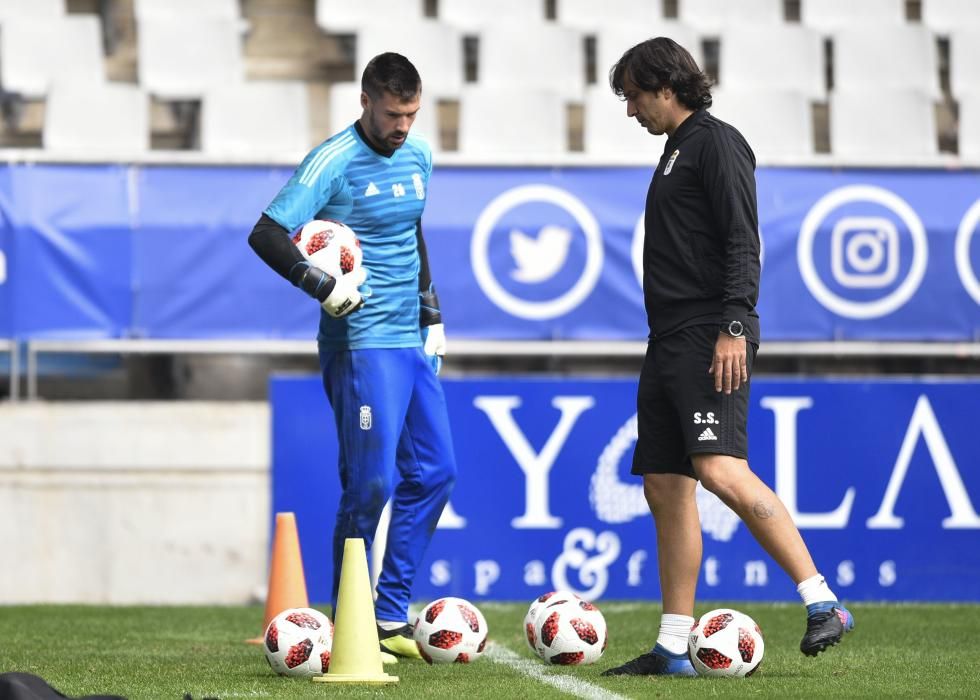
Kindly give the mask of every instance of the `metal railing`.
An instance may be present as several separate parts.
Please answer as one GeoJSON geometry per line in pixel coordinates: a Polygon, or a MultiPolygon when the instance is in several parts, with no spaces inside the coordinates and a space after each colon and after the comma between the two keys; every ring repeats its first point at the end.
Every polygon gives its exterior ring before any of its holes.
{"type": "MultiPolygon", "coordinates": [[[[26,398],[33,401],[38,395],[38,357],[46,353],[79,354],[191,354],[224,355],[316,356],[317,346],[315,340],[228,340],[105,339],[101,340],[26,340],[26,398]]],[[[759,354],[771,357],[853,358],[870,357],[921,357],[969,359],[980,358],[980,342],[813,341],[809,342],[763,342],[759,354]]],[[[450,338],[449,350],[452,355],[475,358],[486,357],[532,358],[537,357],[585,358],[607,358],[642,357],[646,350],[646,341],[511,341],[450,338]]],[[[11,400],[18,400],[19,369],[15,341],[0,341],[0,350],[7,349],[11,354],[11,400]]]]}

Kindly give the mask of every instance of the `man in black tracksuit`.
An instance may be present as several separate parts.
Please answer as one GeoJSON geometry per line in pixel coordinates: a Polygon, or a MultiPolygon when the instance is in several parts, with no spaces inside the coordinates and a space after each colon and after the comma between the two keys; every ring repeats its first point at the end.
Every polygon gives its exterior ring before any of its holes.
{"type": "Polygon", "coordinates": [[[687,639],[694,622],[695,592],[702,556],[701,530],[695,495],[697,480],[740,516],[760,544],[792,578],[807,609],[807,628],[800,651],[811,656],[838,642],[853,625],[853,617],[839,602],[817,569],[789,513],[770,488],[750,470],[747,460],[747,422],[750,374],[761,334],[757,310],[760,269],[754,154],[740,132],[705,111],[711,106],[710,83],[687,51],[668,38],[654,38],[630,48],[610,71],[611,86],[626,101],[626,113],[652,134],[668,134],[664,153],[655,171],[646,200],[643,283],[650,338],[638,389],[638,437],[631,470],[644,479],[644,492],[655,521],[663,606],[659,635],[652,650],[605,673],[611,675],[695,675],[687,653],[687,639]]]}

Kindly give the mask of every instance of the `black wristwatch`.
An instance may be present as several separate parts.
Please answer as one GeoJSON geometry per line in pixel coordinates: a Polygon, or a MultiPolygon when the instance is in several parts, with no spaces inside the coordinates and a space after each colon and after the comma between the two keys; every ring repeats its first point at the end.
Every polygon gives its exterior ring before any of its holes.
{"type": "Polygon", "coordinates": [[[737,320],[733,320],[722,324],[721,331],[734,338],[739,338],[743,336],[744,326],[742,322],[737,320]]]}

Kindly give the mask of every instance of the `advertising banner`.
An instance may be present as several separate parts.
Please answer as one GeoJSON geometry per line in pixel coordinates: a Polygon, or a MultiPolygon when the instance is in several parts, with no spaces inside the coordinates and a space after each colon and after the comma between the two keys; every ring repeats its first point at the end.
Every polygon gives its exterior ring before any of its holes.
{"type": "MultiPolygon", "coordinates": [[[[123,337],[150,338],[313,338],[319,309],[266,267],[246,243],[253,224],[289,176],[288,167],[31,165],[0,165],[0,220],[10,311],[3,322],[10,333],[27,338],[123,337]]],[[[973,171],[762,168],[757,172],[762,264],[759,308],[764,341],[882,340],[973,342],[980,334],[980,175],[973,171]]],[[[435,167],[423,222],[432,271],[449,330],[457,338],[507,340],[641,340],[648,332],[641,285],[644,201],[652,169],[635,167],[435,167]]],[[[394,197],[413,188],[407,187],[378,195],[394,197]]]]}
{"type": "MultiPolygon", "coordinates": [[[[414,596],[421,601],[451,594],[473,599],[529,600],[547,590],[566,587],[590,598],[659,600],[655,532],[638,477],[629,475],[636,430],[634,381],[500,378],[444,381],[459,469],[457,484],[415,585],[414,596]]],[[[849,600],[909,600],[980,601],[980,452],[971,427],[980,410],[980,382],[787,380],[755,379],[750,404],[750,465],[784,502],[797,523],[818,566],[840,597],[849,600]]],[[[296,512],[311,599],[329,601],[331,532],[339,492],[333,419],[318,377],[282,377],[272,381],[270,397],[273,414],[273,510],[296,512]]],[[[698,587],[701,599],[748,600],[797,600],[795,586],[759,546],[731,509],[699,486],[697,494],[705,550],[698,587]]]]}

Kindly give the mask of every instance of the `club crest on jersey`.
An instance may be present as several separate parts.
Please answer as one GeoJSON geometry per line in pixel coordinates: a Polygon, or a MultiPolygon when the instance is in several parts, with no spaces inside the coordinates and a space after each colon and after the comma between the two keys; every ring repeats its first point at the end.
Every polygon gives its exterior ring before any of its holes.
{"type": "Polygon", "coordinates": [[[370,430],[372,426],[372,411],[370,405],[362,405],[359,410],[359,426],[361,430],[370,430]]]}
{"type": "Polygon", "coordinates": [[[671,172],[674,164],[676,160],[679,155],[679,149],[673,152],[670,157],[668,161],[664,170],[664,175],[669,175],[671,172]]]}
{"type": "Polygon", "coordinates": [[[406,192],[405,186],[400,183],[393,183],[392,186],[392,193],[394,197],[398,198],[404,196],[406,192]]]}
{"type": "Polygon", "coordinates": [[[421,176],[418,172],[412,175],[412,181],[414,186],[415,192],[417,199],[422,200],[425,198],[425,193],[423,181],[421,176]]]}

